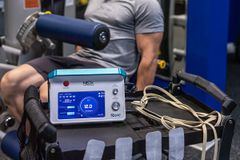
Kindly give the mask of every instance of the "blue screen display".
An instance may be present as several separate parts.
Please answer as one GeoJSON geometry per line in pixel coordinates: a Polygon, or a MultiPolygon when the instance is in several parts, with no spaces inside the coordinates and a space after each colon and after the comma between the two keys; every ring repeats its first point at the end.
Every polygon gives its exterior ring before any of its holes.
{"type": "Polygon", "coordinates": [[[105,92],[103,91],[87,91],[83,92],[59,92],[58,95],[58,119],[67,119],[86,118],[92,118],[105,117],[105,92]]]}

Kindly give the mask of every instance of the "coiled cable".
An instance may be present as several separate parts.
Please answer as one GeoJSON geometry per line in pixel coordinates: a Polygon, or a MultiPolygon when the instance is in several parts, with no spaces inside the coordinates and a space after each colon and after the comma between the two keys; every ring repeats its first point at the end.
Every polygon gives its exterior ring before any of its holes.
{"type": "Polygon", "coordinates": [[[170,93],[160,87],[152,85],[149,85],[144,88],[143,92],[143,96],[140,101],[134,101],[132,102],[132,106],[139,112],[143,115],[160,123],[169,130],[178,127],[184,127],[198,131],[203,131],[203,138],[202,149],[201,160],[205,160],[206,155],[207,133],[207,126],[209,126],[212,130],[214,134],[214,139],[215,143],[214,150],[213,160],[217,160],[218,148],[218,139],[217,132],[215,128],[215,127],[220,125],[223,119],[223,115],[216,111],[213,111],[209,113],[199,112],[197,112],[191,108],[191,107],[186,104],[185,104],[180,101],[170,93]],[[147,105],[149,101],[150,100],[157,100],[161,102],[169,104],[172,106],[182,110],[188,112],[194,116],[196,120],[187,120],[176,118],[171,117],[166,115],[163,115],[163,116],[151,111],[151,110],[147,109],[147,105]],[[148,90],[152,90],[155,89],[166,95],[169,98],[162,97],[164,96],[154,93],[152,93],[148,90]]]}

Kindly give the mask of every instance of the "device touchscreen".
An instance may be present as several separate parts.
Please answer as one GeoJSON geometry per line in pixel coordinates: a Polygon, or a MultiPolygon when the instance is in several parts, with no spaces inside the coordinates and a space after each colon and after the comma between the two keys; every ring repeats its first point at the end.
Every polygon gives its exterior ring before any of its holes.
{"type": "Polygon", "coordinates": [[[105,117],[105,92],[103,91],[83,91],[79,92],[59,92],[58,95],[58,119],[67,119],[92,118],[96,118],[105,117]]]}

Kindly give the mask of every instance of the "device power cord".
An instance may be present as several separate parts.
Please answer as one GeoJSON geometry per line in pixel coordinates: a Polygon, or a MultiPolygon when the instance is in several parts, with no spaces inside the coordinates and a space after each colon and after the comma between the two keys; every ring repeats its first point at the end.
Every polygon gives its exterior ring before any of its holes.
{"type": "Polygon", "coordinates": [[[223,117],[220,113],[216,111],[212,111],[211,113],[197,112],[191,108],[191,107],[186,104],[185,104],[180,101],[170,93],[160,87],[152,85],[148,85],[150,86],[145,87],[143,91],[143,96],[140,101],[133,101],[132,104],[135,109],[142,114],[147,117],[161,123],[162,125],[168,129],[172,129],[178,127],[186,127],[195,130],[199,131],[203,130],[203,138],[202,149],[201,160],[205,160],[206,155],[207,133],[207,127],[209,126],[212,130],[214,135],[214,139],[215,143],[214,150],[213,160],[217,160],[218,150],[218,139],[217,132],[215,128],[215,127],[220,125],[222,121],[223,117]],[[147,109],[147,105],[149,101],[150,100],[156,100],[161,102],[170,104],[172,106],[190,113],[191,114],[197,119],[195,120],[187,120],[175,118],[169,116],[163,115],[163,116],[151,111],[151,110],[147,109]],[[160,95],[155,93],[152,93],[148,90],[153,90],[151,89],[155,89],[166,95],[169,98],[166,98],[160,95]]]}

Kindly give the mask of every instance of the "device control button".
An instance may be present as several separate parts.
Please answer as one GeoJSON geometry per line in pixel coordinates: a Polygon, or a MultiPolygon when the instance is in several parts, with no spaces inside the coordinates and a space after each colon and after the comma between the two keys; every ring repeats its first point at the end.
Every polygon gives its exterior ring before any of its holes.
{"type": "Polygon", "coordinates": [[[120,103],[118,102],[113,102],[112,105],[112,110],[114,111],[118,111],[120,107],[120,103]]]}
{"type": "Polygon", "coordinates": [[[113,89],[112,93],[114,94],[112,95],[117,95],[118,93],[118,89],[116,87],[115,89],[113,89]]]}

